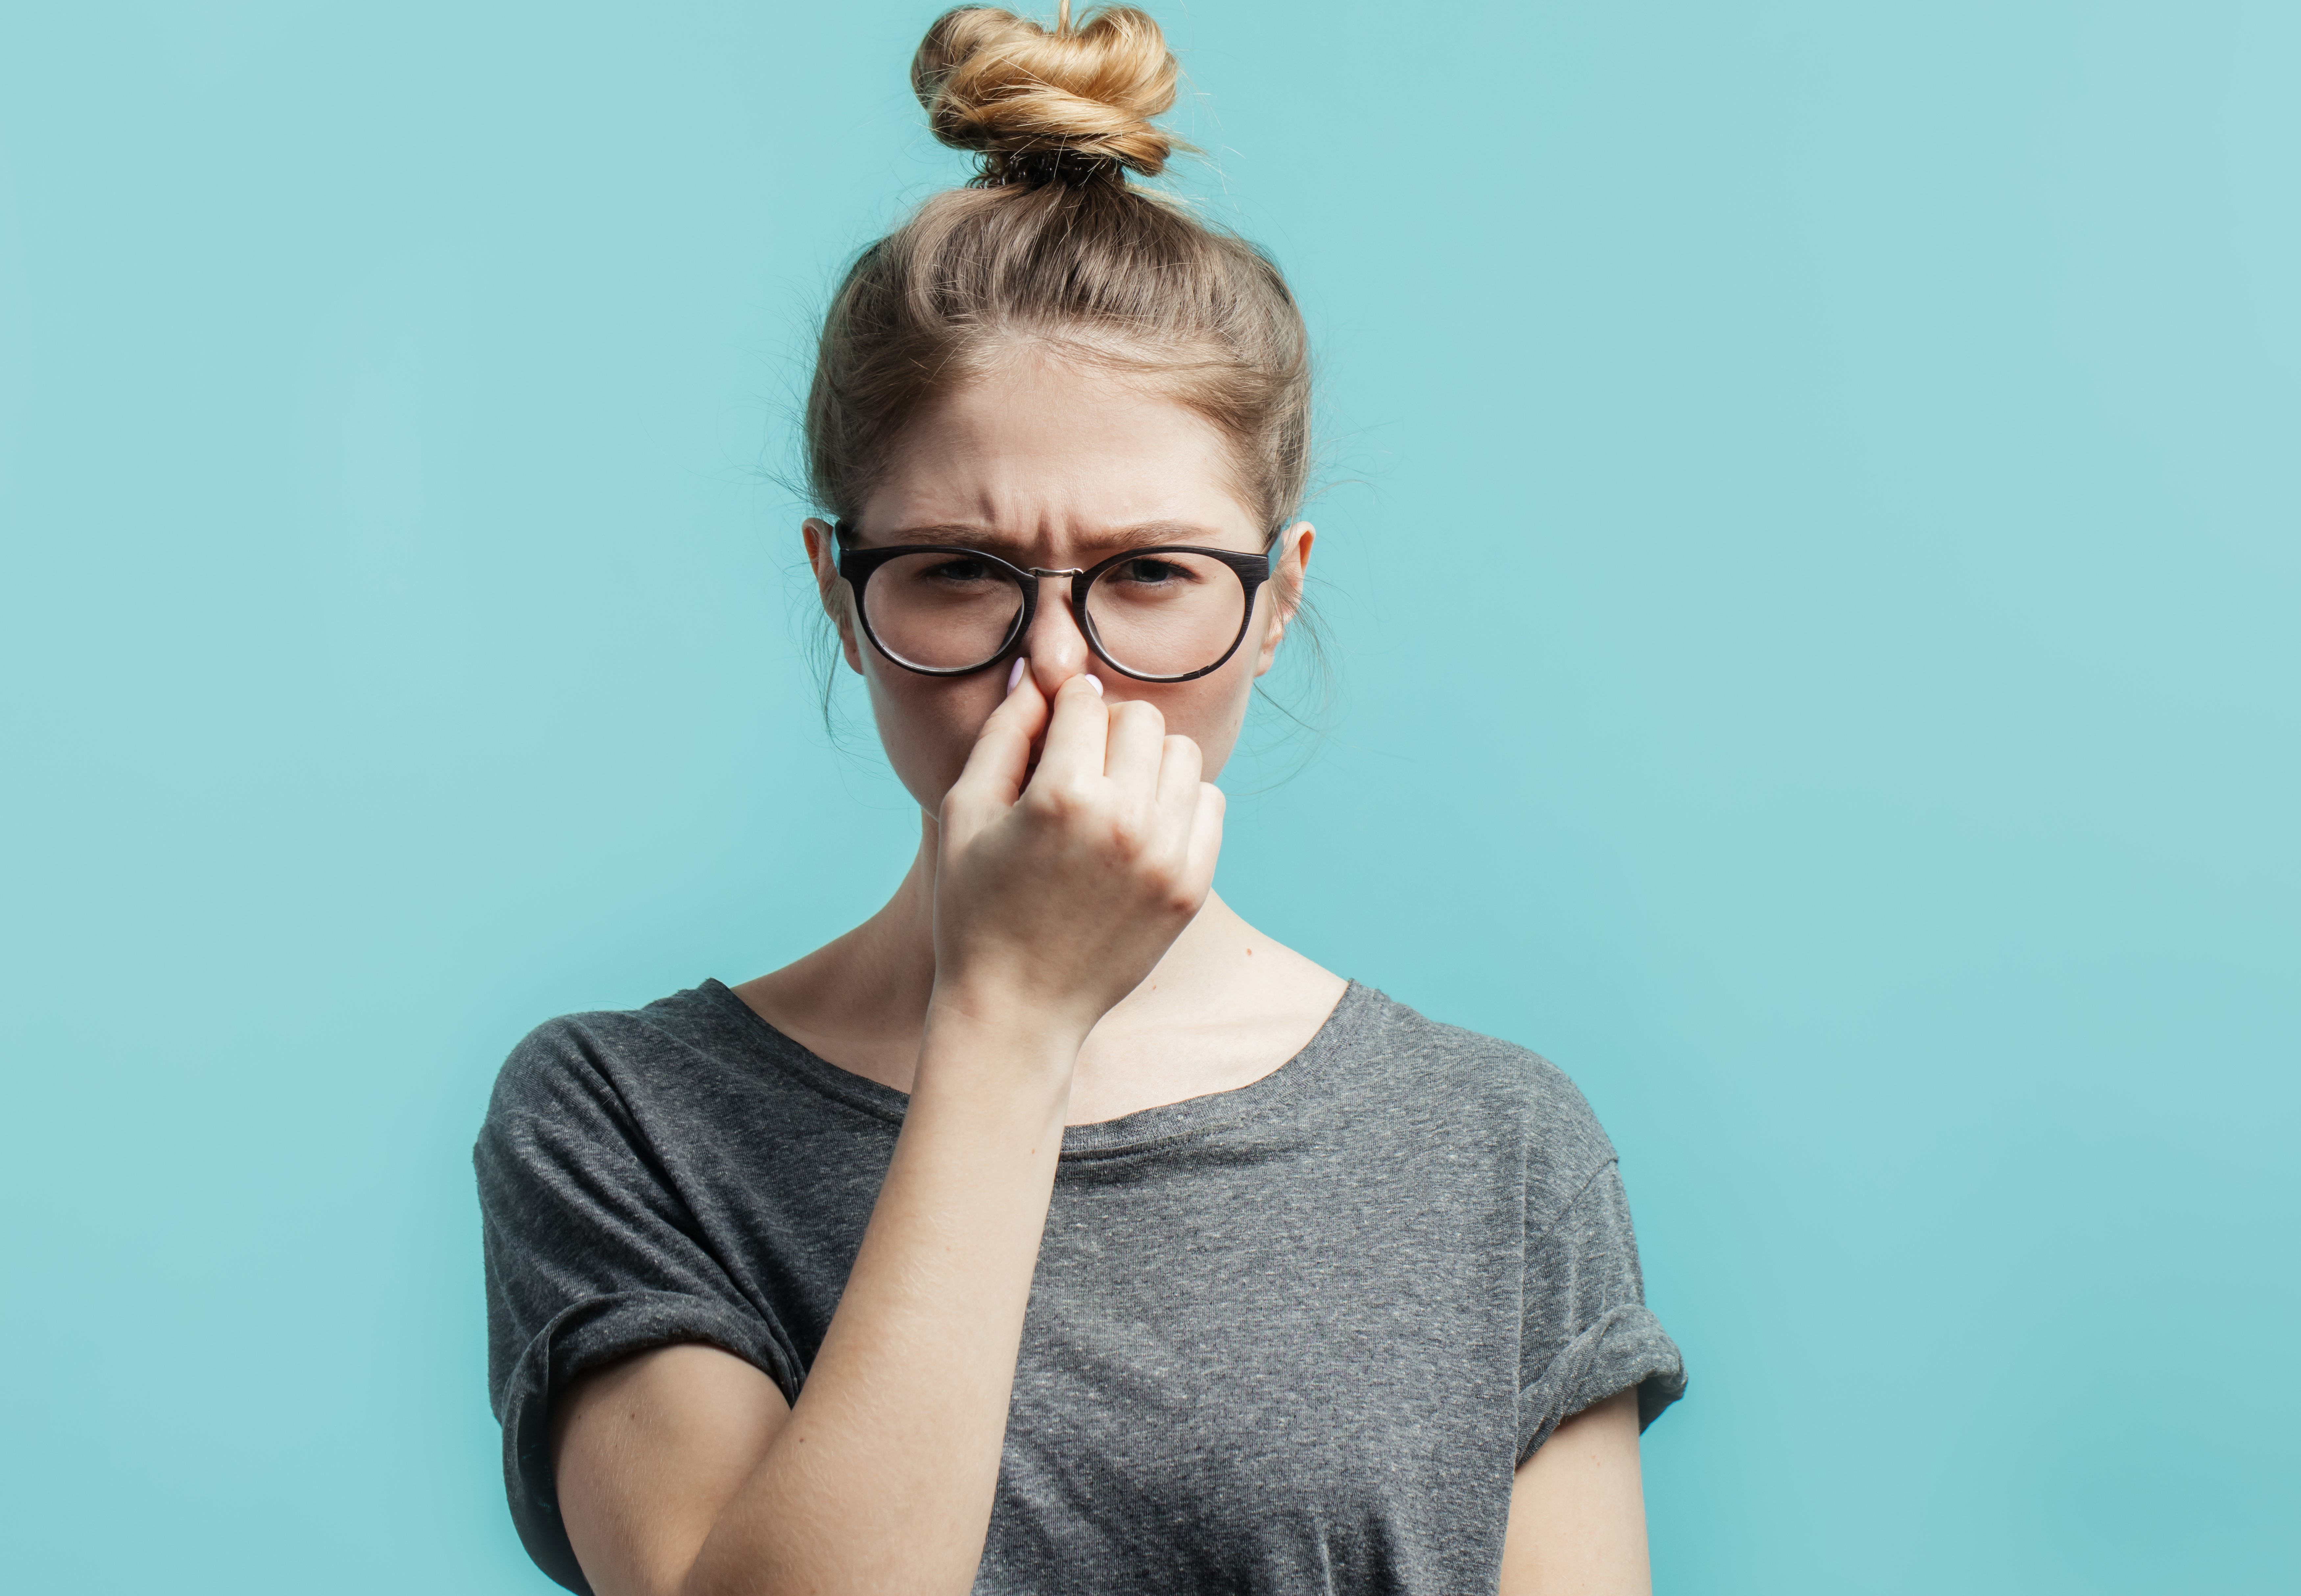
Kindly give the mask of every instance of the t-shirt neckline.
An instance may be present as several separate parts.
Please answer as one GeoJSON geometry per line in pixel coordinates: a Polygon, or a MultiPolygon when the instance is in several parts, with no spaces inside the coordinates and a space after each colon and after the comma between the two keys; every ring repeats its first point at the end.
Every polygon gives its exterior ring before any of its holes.
{"type": "MultiPolygon", "coordinates": [[[[1346,1048],[1380,995],[1352,979],[1315,1033],[1296,1053],[1260,1077],[1241,1087],[1148,1107],[1110,1120],[1066,1127],[1060,1157],[1066,1164],[1150,1152],[1268,1115],[1321,1073],[1321,1065],[1346,1048]]],[[[698,990],[702,996],[736,1013],[751,1040],[766,1044],[759,1051],[774,1067],[851,1108],[899,1125],[907,1110],[909,1095],[833,1064],[782,1032],[716,978],[706,978],[698,990]]]]}

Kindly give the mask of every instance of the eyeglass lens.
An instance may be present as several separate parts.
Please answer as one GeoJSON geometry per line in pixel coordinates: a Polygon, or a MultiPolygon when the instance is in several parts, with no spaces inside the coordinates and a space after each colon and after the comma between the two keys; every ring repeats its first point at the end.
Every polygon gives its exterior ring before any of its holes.
{"type": "MultiPolygon", "coordinates": [[[[1234,570],[1218,560],[1176,551],[1159,551],[1118,561],[1098,576],[1087,593],[1085,619],[1107,656],[1123,670],[1151,677],[1184,676],[1212,665],[1231,648],[1245,620],[1245,589],[1234,570]]],[[[937,671],[962,671],[989,664],[1005,649],[1023,607],[1023,589],[1010,570],[981,557],[944,552],[899,556],[876,569],[865,589],[866,618],[880,646],[901,663],[937,671]]]]}

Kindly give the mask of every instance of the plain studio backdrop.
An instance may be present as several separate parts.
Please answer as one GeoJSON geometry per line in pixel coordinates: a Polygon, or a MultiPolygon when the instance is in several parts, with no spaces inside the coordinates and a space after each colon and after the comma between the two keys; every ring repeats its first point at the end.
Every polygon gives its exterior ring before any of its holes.
{"type": "MultiPolygon", "coordinates": [[[[1301,295],[1324,365],[1319,590],[1342,683],[1329,712],[1299,675],[1278,687],[1321,738],[1266,710],[1238,766],[1221,888],[1257,924],[1428,1013],[1537,1048],[1582,1083],[1621,1149],[1656,1308],[1687,1354],[1692,1395],[1647,1436],[1658,1583],[1703,1592],[2291,1592],[2301,1582],[2294,1522],[2301,632],[2301,13],[2287,4],[1197,4],[1155,7],[1188,71],[1186,191],[1277,254],[1301,295]]],[[[0,1584],[21,1592],[540,1592],[502,1506],[468,1150],[498,1062],[531,1024],[774,967],[864,916],[896,882],[916,831],[846,681],[823,728],[788,471],[810,322],[845,258],[966,166],[927,138],[904,74],[931,4],[15,4],[0,19],[0,681],[4,698],[5,1131],[0,1584]]]]}

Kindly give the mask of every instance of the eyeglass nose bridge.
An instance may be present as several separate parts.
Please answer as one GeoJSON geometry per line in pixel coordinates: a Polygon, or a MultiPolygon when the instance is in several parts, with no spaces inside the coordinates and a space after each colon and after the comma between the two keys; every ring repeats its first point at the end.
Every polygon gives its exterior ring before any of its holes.
{"type": "MultiPolygon", "coordinates": [[[[1009,567],[1025,571],[1033,581],[1025,588],[1023,609],[1016,615],[1014,629],[1000,657],[1023,646],[1036,621],[1038,604],[1038,581],[1042,580],[1075,579],[1085,574],[1086,568],[1081,567],[1054,569],[1033,567],[1009,567]]],[[[1090,650],[1100,653],[1091,625],[1082,614],[1074,621],[1086,639],[1090,650]]]]}

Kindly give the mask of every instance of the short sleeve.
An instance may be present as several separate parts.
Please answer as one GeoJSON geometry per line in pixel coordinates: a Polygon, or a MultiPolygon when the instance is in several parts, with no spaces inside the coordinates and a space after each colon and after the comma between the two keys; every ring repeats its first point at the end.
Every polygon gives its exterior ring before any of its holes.
{"type": "Polygon", "coordinates": [[[1641,1429],[1684,1393],[1686,1383],[1680,1352],[1644,1303],[1643,1283],[1627,1199],[1616,1164],[1610,1157],[1555,1216],[1532,1228],[1527,1235],[1518,1414],[1518,1457],[1523,1463],[1564,1420],[1626,1389],[1637,1388],[1641,1429]]]}
{"type": "Polygon", "coordinates": [[[685,1341],[709,1344],[753,1363],[795,1400],[800,1365],[787,1336],[737,1288],[700,1239],[699,1227],[616,1094],[581,1022],[557,1021],[530,1035],[511,1056],[500,1075],[473,1153],[481,1210],[489,1324],[490,1400],[503,1428],[505,1479],[513,1517],[525,1547],[540,1569],[565,1587],[590,1596],[558,1515],[549,1443],[552,1403],[579,1375],[652,1348],[685,1341]]]}

